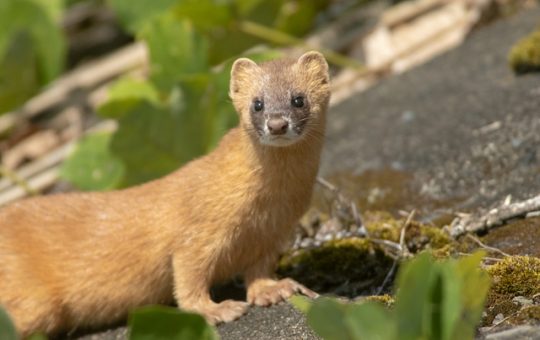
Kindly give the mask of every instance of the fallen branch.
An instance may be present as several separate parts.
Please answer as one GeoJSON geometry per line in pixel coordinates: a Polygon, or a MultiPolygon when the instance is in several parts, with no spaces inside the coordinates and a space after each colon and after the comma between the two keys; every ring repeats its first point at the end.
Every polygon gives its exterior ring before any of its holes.
{"type": "Polygon", "coordinates": [[[456,218],[451,224],[449,228],[450,235],[455,238],[467,233],[476,233],[484,231],[503,224],[513,218],[526,216],[528,213],[540,211],[540,194],[524,201],[503,205],[490,211],[486,214],[481,216],[475,215],[463,215],[456,218]]]}

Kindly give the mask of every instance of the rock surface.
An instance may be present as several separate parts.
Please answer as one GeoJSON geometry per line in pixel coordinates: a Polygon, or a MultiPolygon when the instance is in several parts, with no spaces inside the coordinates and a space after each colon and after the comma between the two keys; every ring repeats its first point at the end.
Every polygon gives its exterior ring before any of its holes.
{"type": "Polygon", "coordinates": [[[518,200],[540,193],[540,73],[515,76],[508,66],[507,54],[514,43],[537,27],[540,22],[540,11],[536,8],[497,22],[476,32],[461,46],[410,72],[390,78],[367,91],[345,101],[333,109],[329,118],[328,137],[322,164],[322,172],[325,176],[346,172],[357,175],[367,170],[391,169],[412,174],[411,186],[432,200],[456,200],[460,209],[485,206],[503,199],[510,194],[518,200]]]}
{"type": "MultiPolygon", "coordinates": [[[[329,118],[327,142],[322,161],[322,174],[326,176],[338,176],[343,173],[354,176],[369,170],[375,171],[389,169],[411,175],[410,186],[428,199],[452,202],[452,209],[475,209],[488,206],[511,195],[516,199],[522,199],[540,193],[540,74],[533,74],[517,77],[507,67],[507,54],[512,44],[540,24],[540,8],[525,11],[481,29],[473,34],[462,46],[410,72],[387,79],[368,91],[356,95],[333,108],[329,118]]],[[[222,339],[317,339],[308,328],[302,315],[286,303],[269,308],[252,308],[247,315],[235,322],[217,327],[222,339]]],[[[80,339],[121,339],[127,334],[124,327],[80,339]]],[[[414,203],[404,201],[402,209],[415,208],[414,203]]]]}

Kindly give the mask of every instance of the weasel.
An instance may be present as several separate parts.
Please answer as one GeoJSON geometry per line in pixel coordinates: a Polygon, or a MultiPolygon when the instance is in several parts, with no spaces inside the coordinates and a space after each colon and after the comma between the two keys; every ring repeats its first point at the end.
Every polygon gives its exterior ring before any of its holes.
{"type": "Polygon", "coordinates": [[[318,170],[325,129],[325,118],[330,96],[328,65],[321,53],[309,52],[296,59],[279,59],[258,64],[247,58],[236,59],[231,69],[230,96],[240,119],[239,125],[224,136],[214,151],[189,163],[167,176],[132,188],[102,193],[71,193],[32,198],[16,202],[0,210],[0,304],[8,311],[21,335],[26,336],[37,331],[49,334],[109,324],[125,318],[131,309],[147,304],[169,304],[175,301],[182,308],[200,313],[212,324],[232,321],[246,312],[248,304],[264,306],[277,303],[298,292],[314,298],[317,294],[289,278],[276,280],[273,275],[279,252],[290,237],[295,223],[307,209],[318,170]],[[216,304],[210,297],[209,289],[215,283],[237,276],[243,276],[247,289],[247,302],[228,300],[216,304]]]}

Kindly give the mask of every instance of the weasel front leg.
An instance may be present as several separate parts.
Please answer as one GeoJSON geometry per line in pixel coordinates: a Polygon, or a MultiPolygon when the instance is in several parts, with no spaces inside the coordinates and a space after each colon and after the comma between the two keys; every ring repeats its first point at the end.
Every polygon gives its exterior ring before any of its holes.
{"type": "Polygon", "coordinates": [[[178,306],[186,310],[198,313],[204,316],[208,323],[215,325],[224,322],[229,322],[234,320],[246,313],[248,306],[247,302],[231,300],[226,300],[219,303],[213,302],[210,296],[211,280],[209,271],[197,270],[188,270],[182,267],[178,258],[173,257],[174,283],[174,295],[178,306]]]}
{"type": "Polygon", "coordinates": [[[318,297],[318,294],[292,279],[286,278],[279,280],[272,278],[274,265],[270,265],[275,261],[263,261],[263,263],[259,263],[246,271],[245,278],[247,289],[247,300],[250,305],[268,306],[287,299],[296,293],[300,293],[312,298],[318,297]]]}

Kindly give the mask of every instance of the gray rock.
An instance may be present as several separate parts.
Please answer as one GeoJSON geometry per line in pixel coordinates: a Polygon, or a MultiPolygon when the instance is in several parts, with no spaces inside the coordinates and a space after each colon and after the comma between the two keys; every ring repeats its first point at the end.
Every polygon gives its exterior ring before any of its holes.
{"type": "MultiPolygon", "coordinates": [[[[327,141],[322,161],[322,175],[327,176],[348,172],[356,176],[367,170],[390,168],[412,175],[411,187],[429,200],[447,201],[456,209],[486,207],[511,194],[515,201],[540,193],[540,180],[538,173],[540,160],[540,73],[516,77],[508,67],[507,53],[515,42],[536,28],[540,15],[540,9],[529,10],[476,31],[463,45],[409,72],[389,78],[370,89],[352,97],[332,109],[329,116],[327,141]]],[[[404,201],[402,209],[408,211],[419,208],[416,203],[404,201]]]]}
{"type": "Polygon", "coordinates": [[[485,340],[540,340],[540,326],[533,326],[525,325],[495,333],[490,334],[485,336],[485,340]]]}

